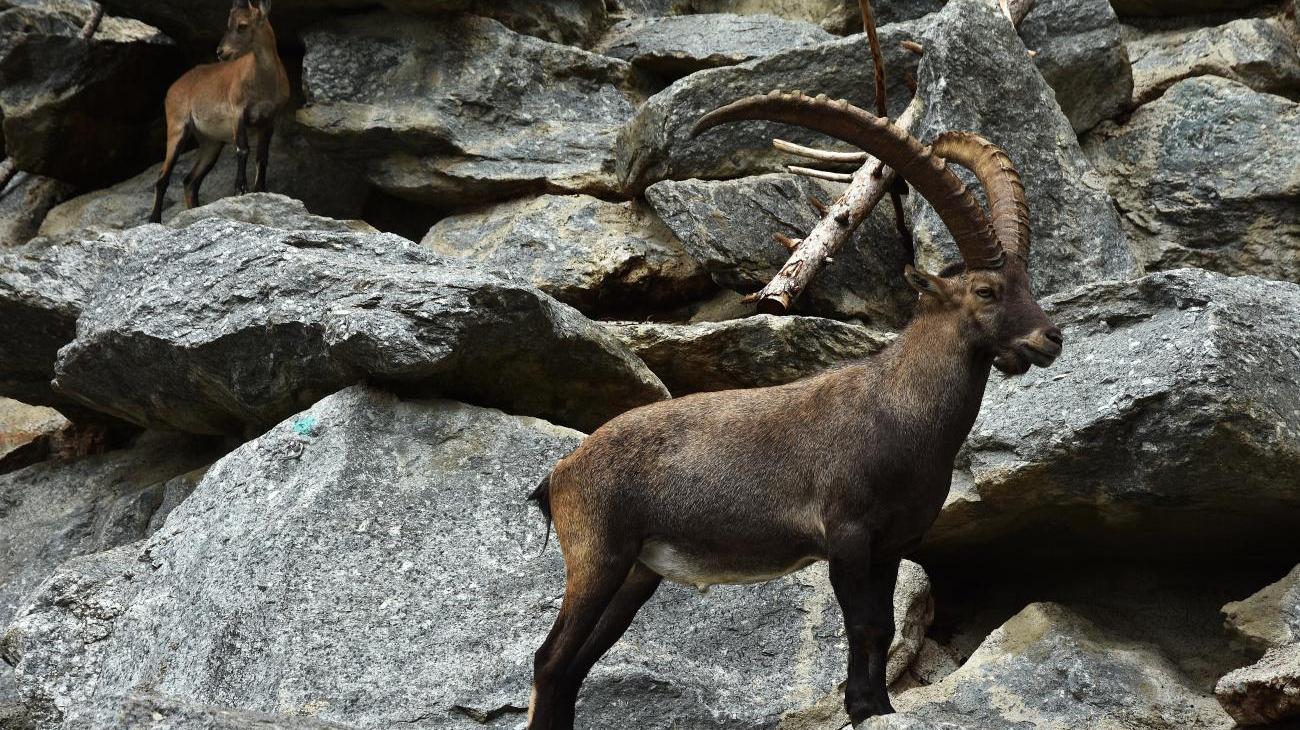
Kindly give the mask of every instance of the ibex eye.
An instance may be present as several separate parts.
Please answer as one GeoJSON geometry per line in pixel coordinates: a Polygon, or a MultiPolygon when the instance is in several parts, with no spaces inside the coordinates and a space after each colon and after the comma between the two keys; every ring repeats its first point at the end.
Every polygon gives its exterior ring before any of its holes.
{"type": "Polygon", "coordinates": [[[981,287],[976,290],[976,294],[980,297],[984,299],[992,299],[994,295],[994,291],[988,287],[981,287]]]}

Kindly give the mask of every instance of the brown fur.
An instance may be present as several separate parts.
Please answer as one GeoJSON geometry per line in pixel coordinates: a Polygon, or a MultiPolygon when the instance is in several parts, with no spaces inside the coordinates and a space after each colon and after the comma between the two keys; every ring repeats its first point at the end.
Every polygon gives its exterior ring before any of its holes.
{"type": "Polygon", "coordinates": [[[167,146],[163,167],[155,184],[155,198],[149,221],[160,222],[164,196],[177,157],[190,139],[197,139],[200,149],[195,165],[185,179],[185,204],[188,209],[197,206],[200,186],[227,143],[235,144],[238,157],[236,194],[247,192],[246,169],[250,135],[257,145],[256,172],[253,189],[260,192],[266,190],[266,167],[275,118],[289,100],[290,90],[287,74],[278,54],[275,35],[269,20],[270,0],[251,5],[237,0],[229,15],[227,31],[218,49],[220,62],[198,66],[185,74],[171,86],[166,96],[167,146]]]}

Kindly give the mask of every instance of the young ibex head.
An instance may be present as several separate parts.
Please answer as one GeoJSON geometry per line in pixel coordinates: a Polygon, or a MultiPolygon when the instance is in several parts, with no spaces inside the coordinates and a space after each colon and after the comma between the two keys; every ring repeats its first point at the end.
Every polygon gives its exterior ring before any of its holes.
{"type": "Polygon", "coordinates": [[[218,58],[222,61],[232,60],[253,50],[260,35],[269,30],[270,0],[234,0],[228,18],[227,30],[217,50],[218,58]]]}
{"type": "Polygon", "coordinates": [[[850,143],[879,158],[929,201],[952,235],[964,261],[934,275],[909,266],[904,273],[909,284],[920,293],[920,314],[958,317],[965,340],[994,358],[994,365],[1005,374],[1021,375],[1033,365],[1048,367],[1062,351],[1063,336],[1035,301],[1028,274],[1029,248],[1028,206],[1020,178],[1005,152],[975,133],[946,132],[928,147],[892,123],[842,101],[794,93],[775,92],[739,100],[705,115],[694,127],[693,136],[719,124],[746,119],[762,119],[795,124],[820,131],[850,143]],[[971,170],[986,190],[990,213],[985,210],[947,164],[956,164],[971,170]]]}

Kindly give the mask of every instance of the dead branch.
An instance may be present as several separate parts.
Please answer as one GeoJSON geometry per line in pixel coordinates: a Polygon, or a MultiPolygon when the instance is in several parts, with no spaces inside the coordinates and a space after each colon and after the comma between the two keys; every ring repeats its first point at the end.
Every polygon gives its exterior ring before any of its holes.
{"type": "Polygon", "coordinates": [[[81,31],[82,38],[88,40],[94,36],[98,29],[102,21],[104,14],[104,8],[99,2],[91,2],[92,13],[81,31]]]}
{"type": "Polygon", "coordinates": [[[802,242],[802,239],[795,239],[781,233],[773,233],[773,239],[784,247],[790,252],[794,252],[802,242]]]}
{"type": "Polygon", "coordinates": [[[845,152],[824,150],[808,147],[780,139],[773,139],[773,146],[777,149],[811,159],[825,162],[862,164],[868,158],[865,152],[845,152]]]}
{"type": "MultiPolygon", "coordinates": [[[[842,195],[829,207],[824,216],[808,235],[804,237],[785,264],[766,286],[744,299],[749,302],[757,302],[757,309],[763,313],[782,314],[788,312],[794,302],[860,224],[867,218],[878,203],[894,187],[894,171],[870,156],[867,162],[855,174],[842,195]]],[[[920,102],[915,99],[896,122],[902,129],[910,128],[920,114],[920,102]]]]}
{"type": "Polygon", "coordinates": [[[918,56],[924,56],[924,49],[921,44],[910,40],[905,40],[900,42],[900,46],[904,49],[918,56]]]}
{"type": "Polygon", "coordinates": [[[788,165],[787,170],[792,173],[808,177],[825,180],[833,182],[851,183],[855,174],[834,172],[800,166],[788,165]]]}

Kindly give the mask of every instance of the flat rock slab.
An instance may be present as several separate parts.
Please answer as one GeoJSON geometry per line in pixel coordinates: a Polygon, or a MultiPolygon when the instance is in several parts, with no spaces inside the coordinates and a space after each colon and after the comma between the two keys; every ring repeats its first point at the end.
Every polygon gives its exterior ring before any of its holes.
{"type": "Polygon", "coordinates": [[[1026,47],[1036,52],[1033,61],[1055,93],[1057,101],[1076,132],[1083,132],[1103,120],[1115,117],[1129,106],[1134,80],[1127,49],[1121,38],[1119,21],[1108,0],[1039,0],[1022,22],[1019,33],[1026,47]]]}
{"type": "Polygon", "coordinates": [[[629,408],[666,397],[668,393],[644,364],[596,324],[527,284],[511,282],[442,257],[396,235],[281,230],[221,219],[206,219],[176,231],[157,225],[133,229],[139,243],[96,291],[77,322],[77,338],[59,354],[55,387],[86,405],[141,425],[202,433],[256,433],[331,392],[365,378],[456,396],[589,429],[629,408]]]}
{"type": "Polygon", "coordinates": [[[499,271],[526,282],[591,316],[617,312],[644,313],[677,306],[715,291],[707,274],[650,208],[639,202],[614,203],[583,195],[547,195],[503,203],[478,212],[445,217],[430,229],[422,243],[442,255],[463,260],[491,271],[499,271]]]}
{"type": "Polygon", "coordinates": [[[986,730],[990,728],[1032,727],[1041,730],[1075,730],[1079,728],[1142,728],[1150,730],[1179,730],[1192,727],[1219,730],[1233,728],[1233,722],[1208,695],[1186,679],[1158,649],[1100,627],[1057,603],[1032,603],[991,634],[962,666],[937,684],[902,693],[893,701],[900,714],[877,717],[860,726],[869,730],[986,730]]]}
{"type": "MultiPolygon", "coordinates": [[[[1085,282],[1126,278],[1139,273],[1105,184],[1081,151],[1073,127],[1056,102],[1055,94],[1025,53],[1025,46],[995,4],[977,0],[953,0],[927,25],[922,42],[926,50],[918,71],[919,95],[924,102],[924,112],[914,132],[919,139],[930,140],[948,130],[976,132],[1003,148],[1021,173],[1028,197],[1032,248],[1031,278],[1037,295],[1069,290],[1085,282]]],[[[909,196],[919,262],[934,271],[958,256],[951,237],[931,207],[918,195],[909,196]]],[[[974,178],[962,170],[959,174],[976,186],[974,178]]]]}
{"type": "Polygon", "coordinates": [[[304,89],[307,105],[296,114],[321,149],[346,156],[363,166],[368,181],[391,195],[416,202],[457,206],[535,191],[615,194],[614,141],[623,123],[632,116],[637,97],[632,69],[626,62],[517,34],[491,19],[457,15],[435,23],[415,22],[403,15],[380,13],[331,20],[305,33],[304,89]]]}
{"type": "Polygon", "coordinates": [[[1102,125],[1086,140],[1087,152],[1107,179],[1134,245],[1148,270],[1195,266],[1235,275],[1250,274],[1286,280],[1300,280],[1300,128],[1300,104],[1222,78],[1205,76],[1178,82],[1156,101],[1141,107],[1124,126],[1102,125]]]}
{"type": "MultiPolygon", "coordinates": [[[[808,234],[821,218],[809,199],[831,202],[843,186],[789,174],[768,174],[723,181],[703,180],[662,181],[646,189],[646,198],[691,254],[720,286],[746,293],[761,289],[789,259],[789,251],[772,237],[777,232],[798,240],[808,234]]],[[[902,327],[910,317],[916,297],[901,275],[908,259],[896,229],[890,205],[878,206],[796,302],[796,312],[860,320],[882,328],[902,327]]]]}
{"type": "Polygon", "coordinates": [[[1196,534],[1204,550],[1228,540],[1242,551],[1253,545],[1292,544],[1300,522],[1300,390],[1294,386],[1300,367],[1300,338],[1294,324],[1300,316],[1300,285],[1248,277],[1236,278],[1190,269],[1153,274],[1136,281],[1096,284],[1048,300],[1045,310],[1064,331],[1066,351],[1053,367],[990,382],[981,413],[957,461],[953,492],[927,538],[926,548],[952,557],[973,550],[1032,544],[1043,551],[1088,549],[1099,555],[1121,550],[1127,560],[1193,550],[1183,535],[1196,534]]]}
{"type": "Polygon", "coordinates": [[[1277,648],[1292,643],[1300,643],[1300,565],[1296,565],[1286,576],[1245,599],[1229,603],[1222,608],[1225,618],[1225,624],[1237,636],[1259,649],[1277,648]]]}
{"type": "Polygon", "coordinates": [[[1246,85],[1258,91],[1293,96],[1300,94],[1300,54],[1296,39],[1279,20],[1272,18],[1242,18],[1216,27],[1158,32],[1140,35],[1127,44],[1134,80],[1134,103],[1141,105],[1156,99],[1175,83],[1187,78],[1210,75],[1226,78],[1246,85]]]}
{"type": "MultiPolygon", "coordinates": [[[[156,693],[190,703],[232,705],[248,712],[306,715],[364,730],[393,728],[475,728],[491,719],[508,728],[525,720],[533,656],[557,612],[565,579],[555,541],[544,553],[542,517],[524,499],[553,464],[577,445],[583,435],[544,422],[446,401],[403,401],[374,389],[354,387],[329,397],[220,460],[150,541],[67,563],[27,604],[4,640],[37,729],[76,728],[143,684],[156,693]]],[[[822,695],[842,677],[845,653],[842,622],[823,567],[757,586],[715,587],[708,595],[666,584],[641,612],[631,630],[587,679],[578,713],[581,726],[654,728],[771,727],[782,712],[822,695]]]]}
{"type": "Polygon", "coordinates": [[[24,244],[36,236],[43,221],[49,211],[71,195],[75,189],[73,185],[51,178],[19,172],[0,194],[0,249],[24,244]]]}
{"type": "Polygon", "coordinates": [[[865,358],[883,349],[894,338],[890,334],[835,320],[812,317],[758,315],[723,322],[682,325],[662,323],[608,323],[609,329],[648,365],[676,397],[691,393],[784,384],[841,365],[865,358]]]}
{"type": "Polygon", "coordinates": [[[361,220],[339,220],[310,213],[303,202],[280,194],[272,193],[251,193],[219,199],[209,204],[182,211],[165,223],[171,228],[185,228],[199,221],[213,218],[248,223],[283,230],[305,230],[368,233],[380,233],[374,228],[361,220]]]}
{"type": "Polygon", "coordinates": [[[673,79],[704,69],[736,64],[785,50],[813,45],[835,39],[833,35],[809,23],[788,20],[769,15],[737,15],[720,13],[632,19],[616,23],[593,50],[608,56],[622,59],[646,70],[673,79]]]}

